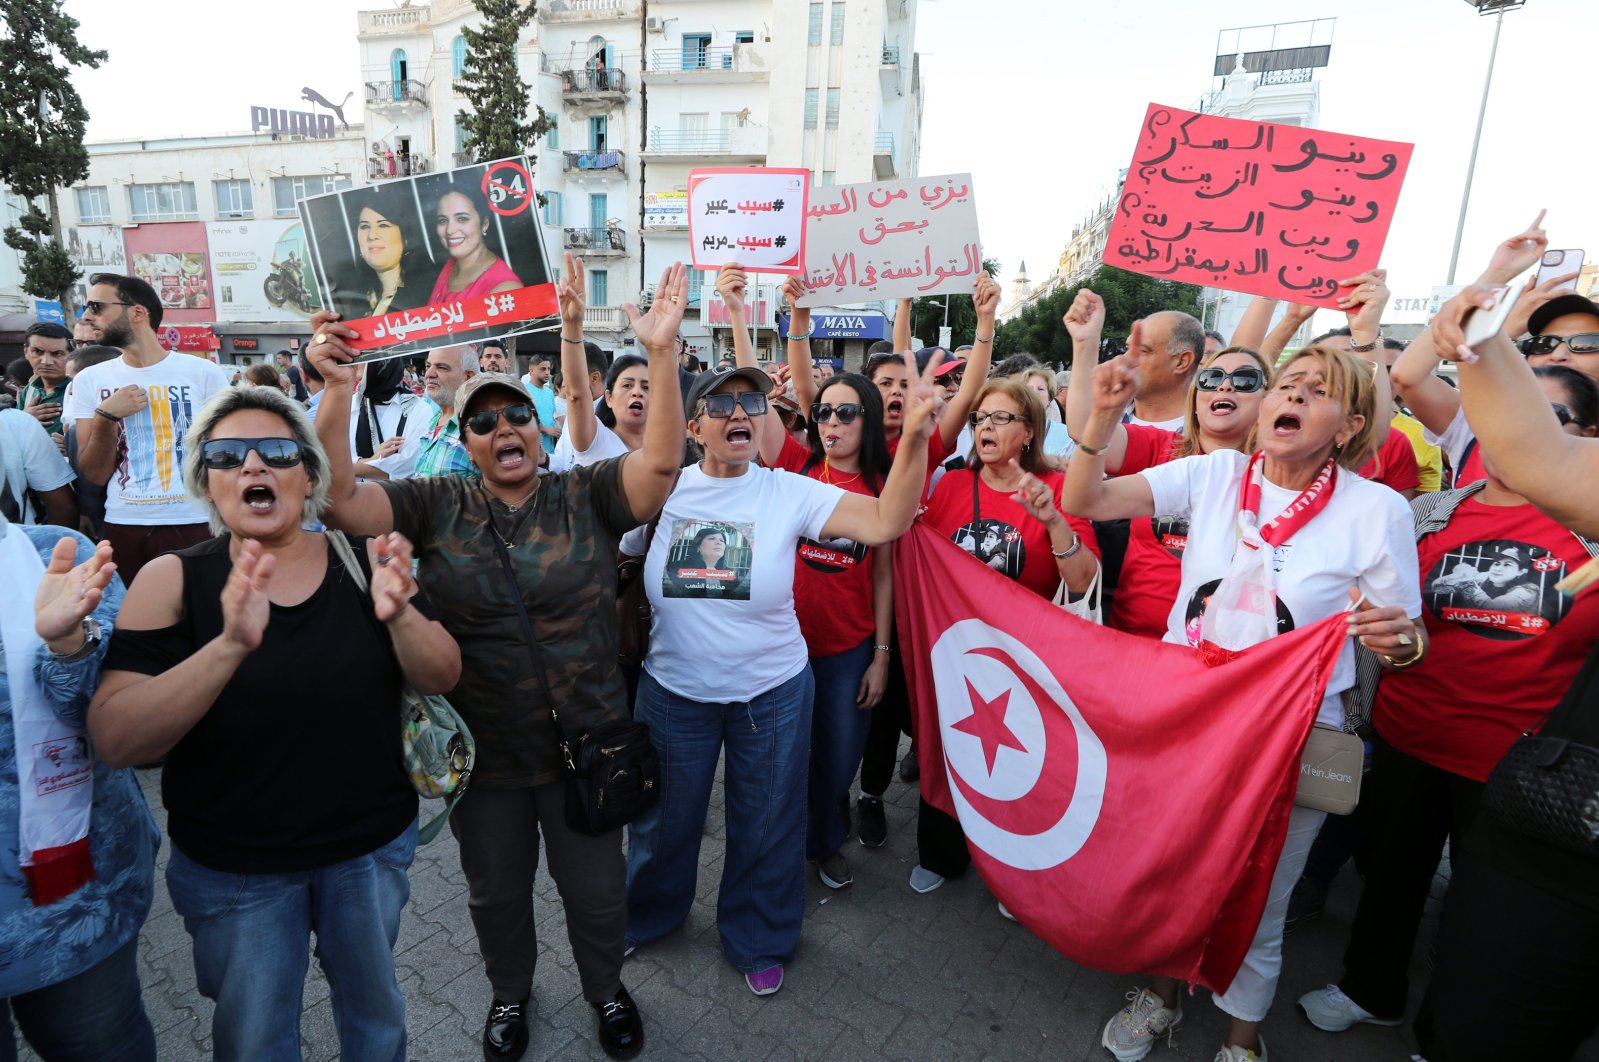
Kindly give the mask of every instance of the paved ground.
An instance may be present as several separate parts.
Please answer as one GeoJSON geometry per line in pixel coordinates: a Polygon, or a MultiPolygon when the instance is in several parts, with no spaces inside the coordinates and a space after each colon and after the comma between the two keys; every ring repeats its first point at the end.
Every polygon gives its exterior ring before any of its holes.
{"type": "MultiPolygon", "coordinates": [[[[647,1057],[694,1059],[1014,1059],[1109,1060],[1098,1041],[1100,1029],[1135,979],[1077,967],[1001,915],[975,873],[922,897],[905,884],[914,859],[915,791],[897,783],[889,792],[890,842],[876,851],[849,844],[857,882],[836,894],[811,881],[808,916],[799,954],[780,994],[758,1000],[721,958],[714,922],[714,899],[723,850],[719,803],[702,852],[699,900],[683,931],[638,953],[623,974],[647,1021],[647,1057]]],[[[397,968],[408,1000],[409,1058],[431,1062],[480,1060],[481,1025],[488,1000],[454,843],[446,836],[420,852],[412,872],[413,892],[397,948],[397,968]]],[[[1298,994],[1337,978],[1344,939],[1357,896],[1353,874],[1347,870],[1333,893],[1326,916],[1289,937],[1280,998],[1263,1031],[1276,1062],[1356,1062],[1409,1059],[1414,1044],[1408,1030],[1359,1027],[1336,1038],[1312,1029],[1291,1007],[1298,994]]],[[[196,992],[187,937],[159,878],[158,895],[140,946],[145,1001],[157,1032],[160,1059],[175,1062],[209,1057],[210,1004],[196,992]]],[[[538,884],[540,953],[529,1059],[604,1058],[594,1039],[592,1011],[582,1000],[553,883],[541,873],[538,884]]],[[[1157,1047],[1151,1062],[1212,1059],[1221,1041],[1225,1019],[1202,992],[1186,1006],[1187,1020],[1173,1050],[1157,1047]]],[[[324,981],[312,964],[302,1024],[306,1059],[327,1060],[339,1055],[324,981]]],[[[141,772],[145,790],[161,821],[156,772],[141,772]]],[[[1591,1042],[1578,1058],[1599,1062],[1599,1046],[1591,1042]]],[[[1427,976],[1420,965],[1412,971],[1419,986],[1427,976]]],[[[1433,908],[1421,938],[1431,939],[1433,908]]]]}

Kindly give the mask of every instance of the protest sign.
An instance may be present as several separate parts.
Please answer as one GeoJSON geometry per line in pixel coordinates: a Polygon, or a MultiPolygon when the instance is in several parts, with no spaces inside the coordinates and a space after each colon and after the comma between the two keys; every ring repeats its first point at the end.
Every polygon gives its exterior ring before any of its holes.
{"type": "Polygon", "coordinates": [[[808,293],[798,305],[847,304],[956,291],[969,292],[974,279],[983,267],[971,178],[969,173],[900,181],[871,182],[817,189],[816,201],[806,212],[806,268],[803,278],[808,293]]]}
{"type": "Polygon", "coordinates": [[[1412,151],[1412,145],[1290,126],[1213,116],[1150,104],[1119,199],[1103,256],[1105,263],[1142,274],[1336,309],[1338,281],[1377,267],[1412,151]]]}
{"type": "Polygon", "coordinates": [[[688,221],[693,267],[713,271],[728,263],[740,263],[747,271],[786,274],[802,273],[809,171],[804,169],[755,168],[705,168],[691,171],[688,178],[688,221]]]}
{"type": "Polygon", "coordinates": [[[549,324],[558,307],[535,207],[536,199],[527,159],[509,159],[417,176],[305,199],[299,203],[320,299],[361,336],[349,345],[361,351],[360,362],[420,353],[443,346],[515,335],[549,324]]]}

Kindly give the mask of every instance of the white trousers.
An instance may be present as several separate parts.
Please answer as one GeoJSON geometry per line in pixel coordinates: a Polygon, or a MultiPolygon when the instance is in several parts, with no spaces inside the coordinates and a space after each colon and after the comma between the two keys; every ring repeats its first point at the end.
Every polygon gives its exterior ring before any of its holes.
{"type": "Polygon", "coordinates": [[[1268,899],[1251,945],[1235,978],[1226,992],[1213,996],[1216,1005],[1232,1017],[1251,1022],[1262,1022],[1271,1008],[1281,971],[1284,924],[1291,894],[1302,873],[1310,851],[1326,816],[1325,812],[1295,806],[1291,810],[1285,843],[1272,878],[1268,899]]]}

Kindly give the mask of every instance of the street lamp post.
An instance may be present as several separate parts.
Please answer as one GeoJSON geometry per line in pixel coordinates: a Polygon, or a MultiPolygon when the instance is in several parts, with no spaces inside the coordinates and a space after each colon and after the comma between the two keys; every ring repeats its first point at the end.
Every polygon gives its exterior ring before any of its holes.
{"type": "Polygon", "coordinates": [[[1454,285],[1458,260],[1483,125],[1504,14],[1509,11],[1524,7],[1527,0],[1465,0],[1482,16],[1496,14],[1496,24],[1465,183],[1448,274],[1448,285],[1454,285]]]}

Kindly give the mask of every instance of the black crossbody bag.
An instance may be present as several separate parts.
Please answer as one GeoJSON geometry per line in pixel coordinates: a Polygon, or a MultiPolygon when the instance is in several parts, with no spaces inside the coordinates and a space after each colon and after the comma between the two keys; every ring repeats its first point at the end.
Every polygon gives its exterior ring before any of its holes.
{"type": "Polygon", "coordinates": [[[565,816],[568,827],[587,836],[602,836],[636,819],[655,804],[660,794],[659,757],[651,741],[647,724],[623,718],[567,736],[561,725],[540,652],[505,545],[496,532],[493,538],[517,612],[534,671],[551,714],[565,767],[565,816]]]}

